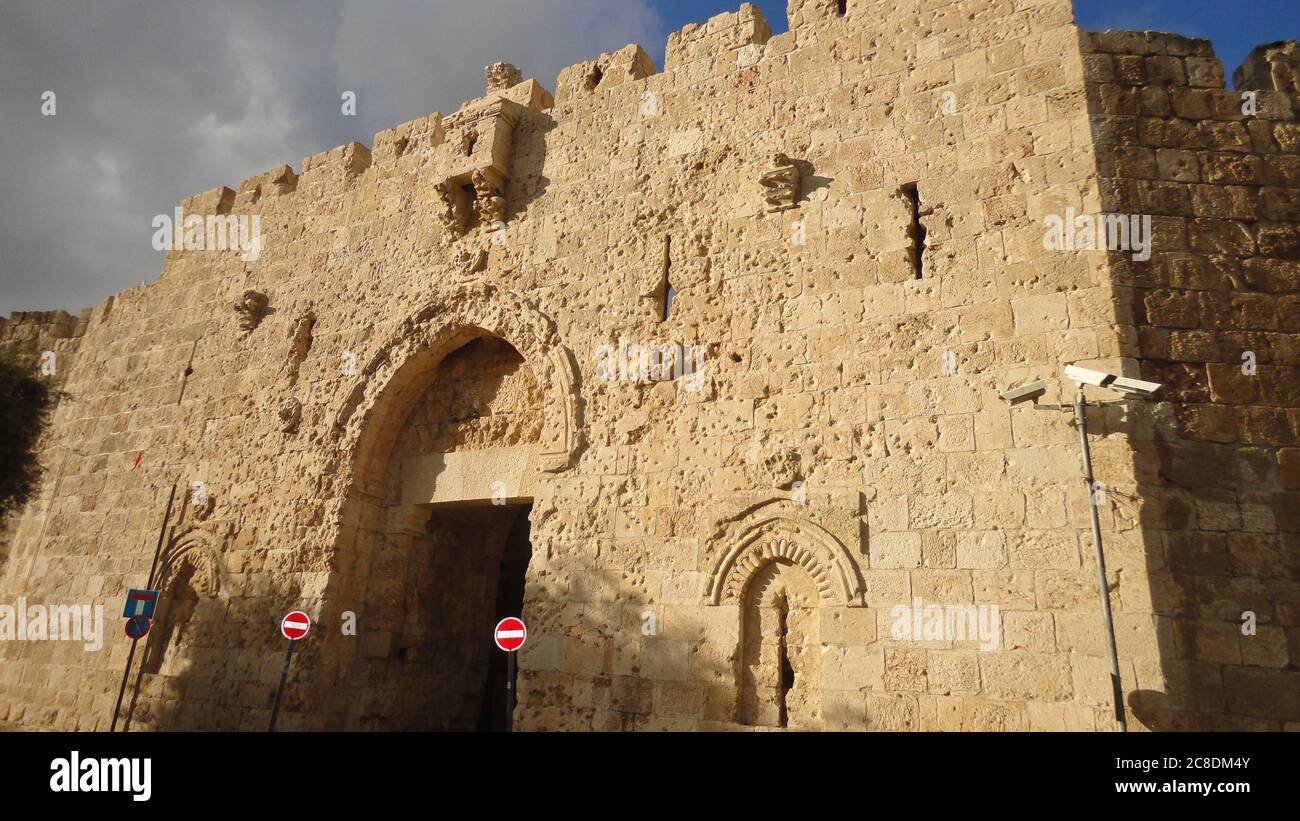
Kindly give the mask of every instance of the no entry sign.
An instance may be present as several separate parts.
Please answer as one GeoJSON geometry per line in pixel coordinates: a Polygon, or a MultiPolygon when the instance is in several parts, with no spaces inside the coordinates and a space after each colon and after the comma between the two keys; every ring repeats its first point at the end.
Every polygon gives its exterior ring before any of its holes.
{"type": "Polygon", "coordinates": [[[297,640],[306,636],[311,626],[311,621],[308,615],[301,611],[294,611],[287,614],[283,619],[280,626],[281,631],[285,638],[292,640],[297,640]]]}
{"type": "Polygon", "coordinates": [[[525,643],[527,632],[525,624],[520,619],[513,617],[507,617],[498,623],[494,631],[494,640],[498,648],[506,652],[515,652],[525,643]]]}

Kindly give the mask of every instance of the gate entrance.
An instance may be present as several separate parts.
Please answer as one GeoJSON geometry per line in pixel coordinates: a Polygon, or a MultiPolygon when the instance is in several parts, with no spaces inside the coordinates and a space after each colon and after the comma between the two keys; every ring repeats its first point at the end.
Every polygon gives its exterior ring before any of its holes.
{"type": "MultiPolygon", "coordinates": [[[[491,619],[492,626],[508,616],[522,617],[526,574],[531,554],[529,513],[531,509],[531,505],[521,507],[505,540],[499,567],[494,614],[491,619]]],[[[485,642],[491,644],[483,701],[483,709],[479,715],[478,731],[503,732],[506,728],[507,654],[498,649],[492,642],[490,630],[484,634],[485,642]]],[[[513,689],[518,681],[509,683],[513,689]]]]}
{"type": "Polygon", "coordinates": [[[402,698],[424,703],[426,713],[420,724],[429,729],[497,731],[504,729],[506,704],[506,657],[493,643],[492,628],[503,616],[522,616],[526,572],[531,554],[529,518],[531,504],[500,506],[486,505],[432,509],[424,535],[413,540],[413,555],[424,558],[409,565],[404,594],[406,616],[397,637],[392,673],[401,684],[402,698]]]}
{"type": "Polygon", "coordinates": [[[531,554],[529,517],[538,468],[543,392],[528,362],[505,340],[467,332],[440,357],[404,367],[386,392],[381,413],[372,414],[373,438],[361,457],[348,512],[356,534],[338,557],[334,600],[359,603],[357,642],[335,641],[340,667],[339,706],[348,729],[494,731],[506,727],[506,657],[493,642],[492,629],[503,616],[524,617],[525,580],[531,554]]]}

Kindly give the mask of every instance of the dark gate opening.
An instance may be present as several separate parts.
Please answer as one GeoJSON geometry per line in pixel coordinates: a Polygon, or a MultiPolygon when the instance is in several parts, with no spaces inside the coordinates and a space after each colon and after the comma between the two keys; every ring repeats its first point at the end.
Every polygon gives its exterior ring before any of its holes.
{"type": "MultiPolygon", "coordinates": [[[[526,573],[531,555],[529,505],[508,508],[517,513],[503,546],[497,580],[494,613],[491,623],[485,626],[484,640],[492,643],[491,630],[501,619],[510,616],[523,618],[523,608],[526,573]]],[[[478,731],[498,732],[505,730],[507,710],[506,706],[507,692],[506,687],[508,662],[507,655],[493,644],[486,677],[483,685],[485,689],[478,724],[478,731]]]]}

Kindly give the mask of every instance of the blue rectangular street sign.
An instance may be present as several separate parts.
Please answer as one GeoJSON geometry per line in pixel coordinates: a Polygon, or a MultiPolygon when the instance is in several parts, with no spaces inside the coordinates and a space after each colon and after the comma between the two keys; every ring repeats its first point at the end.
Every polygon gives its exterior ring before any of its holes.
{"type": "Polygon", "coordinates": [[[130,618],[134,616],[143,616],[152,620],[159,593],[155,590],[131,589],[127,595],[123,618],[130,618]]]}

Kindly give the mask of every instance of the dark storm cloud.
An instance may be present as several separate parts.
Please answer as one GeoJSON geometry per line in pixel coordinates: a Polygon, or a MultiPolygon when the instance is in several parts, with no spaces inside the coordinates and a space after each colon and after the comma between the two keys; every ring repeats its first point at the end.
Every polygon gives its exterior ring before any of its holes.
{"type": "Polygon", "coordinates": [[[660,18],[646,0],[441,0],[319,0],[133,2],[129,0],[0,0],[0,315],[18,309],[85,308],[126,287],[157,278],[163,258],[150,246],[153,216],[169,213],[187,195],[239,181],[285,162],[299,169],[302,157],[354,140],[369,144],[375,132],[436,110],[446,113],[483,92],[483,66],[499,60],[512,62],[550,89],[560,68],[636,41],[654,53],[663,37],[660,18]],[[357,92],[357,117],[342,117],[340,95],[345,89],[357,92]],[[42,92],[56,92],[57,115],[41,116],[42,92]]]}

